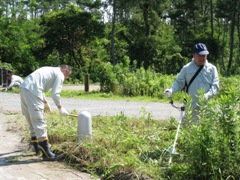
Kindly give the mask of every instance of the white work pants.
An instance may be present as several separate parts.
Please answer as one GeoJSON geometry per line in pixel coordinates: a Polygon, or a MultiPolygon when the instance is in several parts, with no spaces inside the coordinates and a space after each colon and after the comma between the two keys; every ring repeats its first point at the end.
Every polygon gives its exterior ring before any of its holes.
{"type": "Polygon", "coordinates": [[[46,127],[47,127],[45,118],[44,117],[44,105],[43,100],[36,96],[26,89],[21,89],[20,95],[21,99],[21,103],[22,113],[25,117],[28,123],[31,136],[35,136],[38,138],[47,137],[47,131],[46,127]]]}

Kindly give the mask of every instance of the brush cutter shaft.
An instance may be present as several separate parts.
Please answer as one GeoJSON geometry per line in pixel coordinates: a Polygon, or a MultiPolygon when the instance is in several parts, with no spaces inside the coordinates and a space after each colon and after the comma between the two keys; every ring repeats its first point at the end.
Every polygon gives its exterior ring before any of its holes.
{"type": "Polygon", "coordinates": [[[180,127],[181,125],[184,112],[182,110],[181,112],[180,119],[178,125],[176,134],[175,139],[173,146],[173,152],[175,152],[175,148],[178,137],[179,131],[180,131],[180,127]]]}
{"type": "Polygon", "coordinates": [[[178,125],[176,134],[174,142],[172,146],[172,149],[170,153],[172,153],[170,155],[169,162],[169,166],[172,162],[172,155],[175,154],[179,154],[177,153],[175,147],[176,149],[176,145],[178,137],[178,135],[180,130],[181,122],[182,124],[182,119],[184,115],[184,111],[181,111],[180,117],[178,125]]]}
{"type": "MultiPolygon", "coordinates": [[[[172,149],[170,153],[171,155],[170,154],[169,164],[171,164],[172,160],[172,155],[174,154],[178,154],[175,149],[176,148],[176,144],[177,142],[178,136],[180,129],[180,128],[184,114],[184,110],[185,110],[184,106],[179,107],[174,105],[172,98],[170,102],[170,103],[172,106],[180,111],[180,116],[178,125],[176,133],[174,142],[172,146],[172,149]]],[[[184,101],[186,101],[185,99],[184,101]]]]}
{"type": "Polygon", "coordinates": [[[78,115],[73,114],[69,114],[69,116],[74,117],[78,117],[78,115]]]}

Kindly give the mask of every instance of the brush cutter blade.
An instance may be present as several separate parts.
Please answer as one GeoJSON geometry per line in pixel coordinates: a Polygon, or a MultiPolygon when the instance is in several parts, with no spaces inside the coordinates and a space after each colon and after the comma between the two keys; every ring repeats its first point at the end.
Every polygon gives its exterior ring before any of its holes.
{"type": "Polygon", "coordinates": [[[179,155],[181,154],[172,149],[169,150],[167,150],[167,154],[168,153],[172,155],[179,155]]]}

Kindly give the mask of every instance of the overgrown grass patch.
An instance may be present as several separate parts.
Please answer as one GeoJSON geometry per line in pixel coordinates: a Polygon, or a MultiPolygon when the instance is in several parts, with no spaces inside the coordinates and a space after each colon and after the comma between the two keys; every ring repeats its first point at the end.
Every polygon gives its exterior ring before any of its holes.
{"type": "Polygon", "coordinates": [[[169,123],[165,121],[156,121],[149,119],[133,119],[122,115],[111,117],[103,117],[97,116],[92,118],[92,125],[93,131],[92,142],[84,143],[79,143],[77,140],[77,121],[75,118],[67,117],[60,117],[59,115],[51,114],[48,118],[49,138],[52,143],[54,142],[54,150],[65,155],[65,160],[69,163],[80,169],[90,173],[99,175],[103,178],[125,178],[150,177],[148,178],[160,177],[162,172],[159,169],[159,159],[165,148],[168,147],[173,134],[171,133],[165,133],[169,128],[169,123]]]}

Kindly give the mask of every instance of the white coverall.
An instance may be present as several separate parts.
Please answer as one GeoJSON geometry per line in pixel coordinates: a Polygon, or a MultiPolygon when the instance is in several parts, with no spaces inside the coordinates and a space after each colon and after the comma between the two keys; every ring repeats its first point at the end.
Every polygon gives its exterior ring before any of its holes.
{"type": "Polygon", "coordinates": [[[8,90],[12,88],[14,86],[19,86],[23,83],[23,79],[19,76],[15,75],[12,75],[11,79],[11,83],[9,85],[6,89],[8,90]]]}
{"type": "Polygon", "coordinates": [[[31,133],[31,136],[35,136],[38,138],[47,137],[46,121],[44,117],[44,107],[45,93],[52,88],[51,92],[52,98],[57,107],[58,106],[61,105],[60,96],[60,92],[61,92],[64,79],[64,74],[61,72],[60,67],[43,67],[38,69],[25,78],[24,82],[21,85],[21,93],[20,91],[21,103],[22,113],[26,118],[29,125],[29,129],[31,133]]]}
{"type": "MultiPolygon", "coordinates": [[[[199,95],[198,91],[201,89],[204,89],[204,95],[207,100],[208,100],[219,91],[219,79],[217,69],[214,65],[210,63],[209,63],[207,59],[206,61],[203,68],[202,69],[193,81],[189,87],[188,92],[188,93],[192,98],[192,108],[196,110],[197,112],[198,108],[197,106],[198,100],[197,96],[199,95]]],[[[179,90],[183,89],[185,85],[185,80],[188,85],[190,81],[199,68],[195,63],[193,57],[192,60],[182,68],[171,88],[172,90],[172,94],[179,90]]],[[[197,114],[193,112],[193,118],[195,118],[197,114]]]]}

